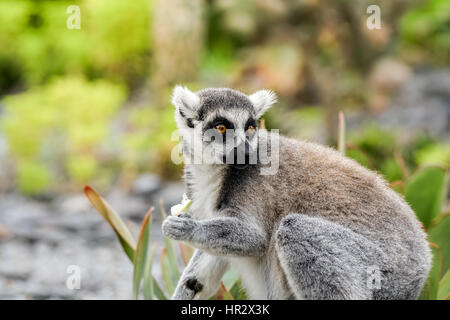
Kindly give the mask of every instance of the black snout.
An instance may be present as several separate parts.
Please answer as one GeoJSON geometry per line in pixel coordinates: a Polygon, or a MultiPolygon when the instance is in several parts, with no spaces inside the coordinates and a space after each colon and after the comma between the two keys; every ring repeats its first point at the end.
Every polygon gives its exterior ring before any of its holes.
{"type": "Polygon", "coordinates": [[[255,161],[251,159],[252,149],[248,141],[245,141],[234,147],[224,159],[225,164],[238,165],[242,165],[253,164],[255,161]]]}
{"type": "Polygon", "coordinates": [[[249,163],[250,147],[248,141],[245,141],[240,144],[234,148],[233,152],[234,154],[234,163],[232,164],[239,165],[244,165],[249,163]]]}
{"type": "Polygon", "coordinates": [[[242,152],[245,156],[249,156],[250,154],[250,145],[247,140],[246,141],[242,143],[238,146],[237,145],[234,149],[235,154],[242,154],[242,152]]]}

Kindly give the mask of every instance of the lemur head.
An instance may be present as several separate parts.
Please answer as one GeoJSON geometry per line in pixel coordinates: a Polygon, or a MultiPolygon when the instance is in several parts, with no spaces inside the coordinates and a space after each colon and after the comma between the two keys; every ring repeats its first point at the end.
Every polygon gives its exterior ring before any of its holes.
{"type": "Polygon", "coordinates": [[[222,88],[210,88],[201,90],[195,93],[184,87],[176,86],[173,91],[172,102],[176,108],[175,117],[183,142],[183,154],[195,163],[220,164],[256,164],[256,159],[258,139],[258,128],[257,121],[276,101],[276,96],[272,91],[264,90],[248,95],[232,89],[222,88]]]}

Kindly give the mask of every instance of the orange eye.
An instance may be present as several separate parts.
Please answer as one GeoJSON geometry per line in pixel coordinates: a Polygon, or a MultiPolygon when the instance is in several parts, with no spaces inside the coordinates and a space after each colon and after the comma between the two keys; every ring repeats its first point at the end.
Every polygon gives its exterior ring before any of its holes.
{"type": "Polygon", "coordinates": [[[247,128],[247,131],[251,134],[253,134],[254,133],[256,129],[255,126],[251,125],[247,128]]]}
{"type": "Polygon", "coordinates": [[[225,125],[221,124],[219,125],[217,125],[216,128],[219,132],[223,134],[224,133],[225,133],[227,129],[225,125]]]}

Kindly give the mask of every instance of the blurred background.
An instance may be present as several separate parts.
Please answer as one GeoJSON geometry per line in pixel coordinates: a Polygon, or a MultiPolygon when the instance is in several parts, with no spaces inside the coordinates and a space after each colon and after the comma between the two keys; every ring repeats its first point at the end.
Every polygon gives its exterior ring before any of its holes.
{"type": "MultiPolygon", "coordinates": [[[[161,242],[159,204],[161,198],[166,208],[180,202],[183,191],[181,180],[182,167],[171,162],[171,152],[177,142],[170,140],[175,127],[170,95],[174,84],[184,84],[194,91],[206,87],[231,87],[250,93],[263,88],[275,90],[280,100],[264,117],[266,128],[278,128],[282,134],[335,146],[337,138],[338,112],[345,111],[347,126],[347,156],[380,173],[402,194],[414,172],[425,166],[436,166],[448,173],[450,162],[450,2],[446,0],[388,0],[384,1],[316,0],[98,0],[63,1],[0,0],[0,299],[62,299],[131,298],[131,265],[122,254],[112,231],[92,209],[82,193],[83,184],[90,184],[103,194],[135,233],[149,205],[157,207],[153,218],[152,241],[158,246],[161,242]],[[68,265],[80,265],[82,272],[81,290],[68,290],[65,284],[68,265]],[[381,29],[369,29],[367,7],[374,4],[380,7],[381,29]],[[80,6],[80,29],[69,29],[66,22],[73,15],[66,9],[71,5],[80,6]]],[[[445,192],[440,225],[433,240],[440,245],[441,273],[448,269],[450,256],[450,223],[447,196],[445,192]]]]}

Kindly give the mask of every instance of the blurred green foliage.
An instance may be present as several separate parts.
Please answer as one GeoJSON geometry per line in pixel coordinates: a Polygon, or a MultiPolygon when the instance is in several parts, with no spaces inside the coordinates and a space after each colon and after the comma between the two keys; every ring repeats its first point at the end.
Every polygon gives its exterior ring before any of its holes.
{"type": "MultiPolygon", "coordinates": [[[[143,171],[154,171],[169,179],[178,179],[181,169],[170,160],[175,141],[167,142],[175,128],[169,94],[172,83],[165,83],[163,87],[153,85],[158,73],[172,73],[156,62],[156,52],[177,64],[175,68],[185,71],[184,61],[200,57],[198,74],[186,74],[192,90],[207,86],[233,86],[250,92],[264,86],[279,92],[281,99],[279,106],[265,115],[267,128],[279,128],[285,133],[314,140],[323,138],[324,133],[317,134],[329,111],[318,97],[335,96],[335,104],[347,107],[363,106],[367,101],[365,78],[370,67],[382,53],[392,54],[397,48],[400,54],[413,51],[427,56],[427,63],[448,63],[448,0],[417,1],[405,0],[396,6],[387,1],[376,1],[382,8],[383,30],[369,33],[360,27],[366,18],[364,11],[369,2],[364,0],[355,5],[345,1],[324,1],[261,2],[252,0],[206,1],[201,4],[201,28],[196,28],[193,21],[184,21],[186,12],[196,9],[186,1],[173,0],[169,3],[145,0],[124,1],[118,0],[18,0],[2,0],[0,6],[0,95],[5,108],[1,131],[5,133],[10,156],[15,161],[16,185],[25,193],[32,194],[51,189],[61,189],[61,180],[68,187],[92,179],[93,175],[106,186],[117,177],[131,178],[143,171]],[[66,28],[67,6],[76,4],[81,7],[81,30],[66,28]],[[187,37],[200,37],[204,43],[195,49],[180,50],[176,43],[187,37]],[[322,87],[319,80],[339,72],[339,83],[322,87]],[[398,33],[383,32],[396,27],[400,26],[398,33]],[[404,44],[397,47],[388,43],[404,44]]],[[[381,171],[390,182],[404,178],[405,170],[396,153],[401,153],[409,170],[426,163],[449,164],[449,146],[431,141],[403,150],[393,134],[369,127],[348,147],[348,155],[366,166],[381,171]]]]}
{"type": "Polygon", "coordinates": [[[36,193],[47,187],[52,180],[61,182],[65,177],[76,182],[83,183],[92,178],[94,173],[98,174],[102,157],[102,144],[108,134],[110,122],[126,95],[126,90],[121,86],[101,80],[89,82],[81,78],[74,77],[55,79],[43,86],[39,86],[20,94],[4,97],[5,113],[1,121],[1,125],[7,137],[11,156],[17,161],[18,179],[19,188],[26,193],[36,193]]]}
{"type": "Polygon", "coordinates": [[[448,178],[444,169],[437,167],[425,167],[413,176],[406,186],[405,190],[406,200],[415,212],[426,228],[429,228],[433,220],[441,214],[442,208],[447,196],[447,192],[448,178]]]}
{"type": "Polygon", "coordinates": [[[425,135],[418,135],[406,144],[398,139],[397,135],[394,131],[384,130],[375,125],[369,125],[360,132],[352,132],[348,139],[346,155],[354,159],[364,166],[370,169],[375,170],[383,174],[386,179],[391,182],[399,181],[408,178],[409,173],[420,167],[433,165],[445,168],[450,168],[450,144],[445,142],[440,142],[425,135]]]}
{"type": "MultiPolygon", "coordinates": [[[[122,157],[125,166],[129,168],[134,168],[138,171],[151,171],[159,174],[168,179],[179,179],[180,175],[181,166],[175,165],[171,159],[172,150],[179,141],[176,139],[171,140],[172,135],[176,128],[174,117],[174,107],[167,105],[161,108],[155,107],[150,107],[145,105],[137,107],[130,111],[126,120],[127,131],[121,136],[121,150],[123,150],[122,157]]],[[[166,101],[170,101],[168,96],[166,101]]]]}
{"type": "Polygon", "coordinates": [[[422,5],[407,12],[402,18],[400,22],[400,32],[402,40],[406,50],[411,51],[420,58],[426,58],[430,63],[431,61],[447,65],[450,61],[450,2],[447,0],[429,0],[422,5]]]}
{"type": "Polygon", "coordinates": [[[52,182],[52,178],[49,171],[48,167],[36,161],[30,160],[22,160],[17,163],[17,179],[18,187],[24,194],[31,195],[36,194],[45,190],[50,186],[52,182]]]}
{"type": "Polygon", "coordinates": [[[0,2],[0,69],[0,93],[19,85],[29,86],[46,82],[56,75],[71,73],[85,74],[89,79],[103,77],[123,81],[130,85],[139,83],[148,73],[151,42],[150,35],[150,1],[144,0],[125,1],[115,0],[51,1],[33,1],[29,0],[11,1],[7,0],[0,2]],[[74,4],[82,4],[81,19],[82,29],[75,30],[66,29],[66,21],[69,16],[66,12],[67,7],[74,4]]]}
{"type": "Polygon", "coordinates": [[[417,151],[415,155],[415,160],[418,165],[432,164],[436,165],[450,167],[450,144],[440,143],[436,143],[427,146],[417,151]]]}
{"type": "MultiPolygon", "coordinates": [[[[408,169],[400,153],[392,159],[381,160],[385,167],[390,168],[383,175],[395,183],[390,185],[394,190],[402,195],[413,210],[422,224],[423,229],[427,232],[430,249],[432,253],[432,266],[428,278],[419,299],[434,299],[446,300],[450,299],[450,213],[447,208],[450,176],[450,165],[445,165],[436,166],[432,163],[415,170],[414,175],[408,176],[408,169]],[[396,166],[401,167],[397,170],[396,166]]],[[[354,144],[343,143],[343,145],[351,147],[353,151],[366,150],[360,152],[366,157],[370,153],[386,144],[386,150],[390,150],[389,146],[395,146],[395,142],[391,139],[383,139],[392,135],[372,126],[365,134],[355,139],[359,144],[356,148],[354,144]],[[374,135],[379,135],[381,144],[373,139],[374,135]]],[[[345,132],[345,121],[339,121],[339,133],[345,132]]],[[[364,164],[367,168],[376,164],[375,159],[364,164]]],[[[349,154],[345,147],[339,149],[341,154],[349,154]]],[[[422,139],[415,145],[421,145],[426,139],[422,139]]],[[[361,162],[359,157],[352,157],[356,160],[361,162]]],[[[339,138],[345,141],[345,135],[339,138]]],[[[434,146],[440,148],[439,144],[434,146]]],[[[423,148],[420,153],[424,152],[423,148]]]]}

